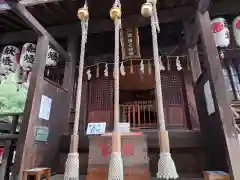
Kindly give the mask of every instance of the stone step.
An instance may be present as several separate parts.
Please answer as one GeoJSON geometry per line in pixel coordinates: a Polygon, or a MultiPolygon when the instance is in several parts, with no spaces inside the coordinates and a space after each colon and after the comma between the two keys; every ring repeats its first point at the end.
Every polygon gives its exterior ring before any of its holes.
{"type": "MultiPolygon", "coordinates": [[[[51,177],[51,180],[64,180],[63,175],[59,174],[56,175],[51,177]]],[[[180,178],[177,180],[205,180],[202,178],[180,178]]],[[[80,176],[79,180],[86,180],[86,176],[80,176]]],[[[158,178],[152,177],[151,180],[160,180],[158,178]]]]}

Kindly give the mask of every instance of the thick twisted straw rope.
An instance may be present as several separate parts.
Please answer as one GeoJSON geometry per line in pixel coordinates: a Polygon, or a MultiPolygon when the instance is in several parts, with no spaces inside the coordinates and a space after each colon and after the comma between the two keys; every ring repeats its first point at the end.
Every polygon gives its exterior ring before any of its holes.
{"type": "Polygon", "coordinates": [[[158,22],[156,9],[156,5],[153,5],[153,14],[151,17],[152,38],[153,44],[153,54],[154,58],[155,74],[156,87],[157,105],[157,116],[158,120],[159,128],[160,131],[164,131],[166,130],[165,123],[164,113],[163,102],[163,98],[161,82],[160,67],[158,50],[157,31],[157,30],[160,31],[159,25],[158,22]]]}
{"type": "MultiPolygon", "coordinates": [[[[119,121],[120,112],[119,111],[119,43],[120,37],[119,39],[120,33],[121,23],[121,19],[119,19],[114,21],[115,25],[115,42],[114,59],[114,79],[115,77],[114,84],[114,131],[118,131],[119,121]]],[[[114,3],[113,7],[117,7],[121,9],[121,5],[119,0],[116,0],[114,3]]]]}
{"type": "MultiPolygon", "coordinates": [[[[78,82],[77,90],[76,105],[76,109],[74,122],[73,135],[78,135],[79,122],[80,116],[81,99],[82,89],[82,83],[84,67],[84,61],[85,51],[85,47],[87,40],[88,24],[88,20],[84,21],[85,20],[81,20],[82,33],[81,48],[80,61],[79,65],[78,82]]],[[[86,1],[84,6],[87,10],[87,4],[86,1]]]]}

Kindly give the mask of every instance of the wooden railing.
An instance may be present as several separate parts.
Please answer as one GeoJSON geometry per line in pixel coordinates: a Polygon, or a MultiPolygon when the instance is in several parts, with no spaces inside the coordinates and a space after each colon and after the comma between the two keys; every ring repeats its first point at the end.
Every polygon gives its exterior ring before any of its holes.
{"type": "Polygon", "coordinates": [[[154,101],[136,101],[132,102],[123,104],[120,105],[120,115],[121,113],[120,120],[122,122],[126,122],[130,123],[131,127],[131,128],[144,129],[156,129],[157,125],[156,111],[153,109],[155,108],[154,101]]]}
{"type": "Polygon", "coordinates": [[[0,162],[0,178],[1,180],[8,179],[10,178],[11,172],[11,167],[13,166],[15,153],[17,138],[18,140],[18,136],[20,129],[21,119],[21,115],[22,117],[23,113],[10,113],[8,114],[0,114],[0,148],[1,148],[3,152],[2,156],[3,156],[2,162],[0,162]]]}

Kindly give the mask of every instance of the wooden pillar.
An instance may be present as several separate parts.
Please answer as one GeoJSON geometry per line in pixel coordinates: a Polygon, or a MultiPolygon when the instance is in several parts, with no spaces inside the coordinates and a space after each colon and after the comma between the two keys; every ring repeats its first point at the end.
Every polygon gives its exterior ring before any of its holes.
{"type": "Polygon", "coordinates": [[[184,33],[186,42],[185,42],[187,46],[189,59],[188,59],[190,64],[191,72],[185,72],[184,75],[184,79],[188,106],[190,116],[191,124],[192,129],[199,129],[200,127],[199,122],[199,118],[197,110],[195,95],[196,95],[194,90],[195,88],[194,84],[196,83],[201,73],[201,69],[199,60],[197,47],[196,43],[192,48],[191,44],[191,40],[192,42],[191,36],[199,36],[195,34],[192,33],[199,33],[197,32],[191,32],[191,30],[194,26],[194,24],[189,21],[190,22],[184,22],[184,33]]]}
{"type": "Polygon", "coordinates": [[[48,52],[49,39],[45,36],[39,36],[38,40],[36,52],[36,62],[33,66],[28,92],[25,109],[24,110],[23,120],[19,137],[17,144],[15,161],[13,169],[13,173],[11,179],[12,180],[22,180],[22,169],[33,168],[35,162],[36,156],[36,151],[34,145],[33,147],[33,142],[35,138],[35,130],[34,130],[36,122],[39,113],[41,97],[42,93],[42,84],[44,75],[44,71],[46,62],[47,50],[48,52]]]}
{"type": "Polygon", "coordinates": [[[67,128],[63,130],[66,132],[68,131],[68,124],[70,117],[71,109],[75,108],[74,107],[73,103],[76,102],[73,100],[74,96],[73,95],[74,89],[76,66],[77,57],[78,47],[79,36],[76,34],[71,34],[68,38],[68,45],[67,50],[69,54],[70,58],[70,61],[65,61],[65,68],[64,73],[63,88],[64,88],[68,90],[68,102],[67,102],[69,106],[68,107],[68,119],[66,119],[66,124],[67,125],[63,126],[67,128]]]}
{"type": "MultiPolygon", "coordinates": [[[[209,80],[211,92],[212,92],[213,99],[215,110],[215,119],[210,119],[215,122],[215,127],[214,125],[215,130],[219,132],[218,138],[224,140],[222,141],[215,139],[221,144],[221,148],[225,149],[225,153],[229,158],[228,164],[232,177],[231,179],[238,180],[240,179],[240,157],[239,155],[240,149],[238,137],[235,129],[234,122],[233,114],[230,108],[230,104],[227,98],[227,92],[225,88],[224,78],[222,73],[222,69],[217,49],[214,40],[213,34],[211,28],[211,24],[209,14],[207,10],[206,12],[202,13],[197,13],[196,17],[199,24],[202,43],[203,48],[205,56],[205,60],[204,65],[206,69],[206,74],[209,80]]],[[[211,153],[214,155],[214,152],[211,153]]],[[[221,160],[218,161],[221,162],[221,160]]]]}

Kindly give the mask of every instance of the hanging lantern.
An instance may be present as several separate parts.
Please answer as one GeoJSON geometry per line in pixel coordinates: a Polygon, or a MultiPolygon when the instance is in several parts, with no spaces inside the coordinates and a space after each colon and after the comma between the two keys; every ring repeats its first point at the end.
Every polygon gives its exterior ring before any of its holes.
{"type": "Polygon", "coordinates": [[[223,61],[224,57],[223,49],[230,45],[230,36],[228,26],[226,20],[223,18],[216,18],[211,21],[212,29],[212,30],[214,37],[215,43],[218,49],[219,53],[219,56],[223,61]]]}
{"type": "Polygon", "coordinates": [[[238,16],[234,19],[233,23],[232,28],[233,26],[233,32],[237,45],[240,46],[240,16],[238,16]]]}
{"type": "Polygon", "coordinates": [[[59,60],[59,53],[49,46],[47,55],[46,66],[56,66],[59,60]]]}
{"type": "Polygon", "coordinates": [[[30,71],[32,68],[34,61],[35,63],[36,55],[36,45],[32,43],[25,43],[22,48],[20,59],[20,64],[25,71],[30,71]]]}
{"type": "Polygon", "coordinates": [[[217,47],[225,48],[225,47],[229,46],[230,42],[230,38],[228,26],[226,21],[224,20],[226,19],[220,18],[216,18],[211,21],[212,29],[212,31],[214,35],[214,39],[217,47]]]}
{"type": "Polygon", "coordinates": [[[20,54],[20,50],[17,47],[9,45],[7,46],[3,49],[3,51],[1,57],[1,66],[2,72],[5,76],[6,75],[11,72],[15,72],[17,64],[19,61],[20,54]]]}

